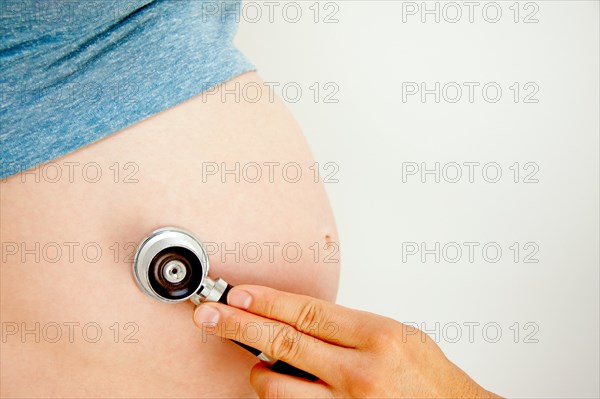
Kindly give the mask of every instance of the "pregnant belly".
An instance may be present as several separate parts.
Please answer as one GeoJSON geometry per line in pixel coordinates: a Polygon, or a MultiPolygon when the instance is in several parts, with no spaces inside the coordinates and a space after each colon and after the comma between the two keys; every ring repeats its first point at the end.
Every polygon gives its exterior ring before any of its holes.
{"type": "MultiPolygon", "coordinates": [[[[154,229],[166,226],[180,227],[195,233],[209,248],[212,278],[221,277],[233,284],[259,284],[333,300],[337,289],[339,270],[336,228],[322,183],[315,183],[314,162],[300,130],[281,102],[264,96],[257,102],[236,101],[232,94],[223,98],[216,92],[199,96],[86,147],[26,173],[8,178],[0,187],[0,230],[2,253],[0,303],[2,334],[0,357],[1,396],[8,397],[177,397],[254,396],[248,382],[249,369],[257,360],[235,345],[212,336],[205,336],[192,324],[192,303],[162,304],[143,295],[136,286],[131,272],[131,259],[138,241],[154,229]]],[[[255,73],[247,73],[227,83],[227,87],[262,82],[255,73]]]]}

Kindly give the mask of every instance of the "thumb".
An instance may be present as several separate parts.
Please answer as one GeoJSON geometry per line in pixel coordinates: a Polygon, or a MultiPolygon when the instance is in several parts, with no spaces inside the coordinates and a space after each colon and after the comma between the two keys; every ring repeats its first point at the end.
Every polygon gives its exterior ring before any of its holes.
{"type": "Polygon", "coordinates": [[[251,370],[250,375],[250,382],[257,395],[262,398],[332,398],[332,393],[327,385],[322,381],[311,382],[304,379],[274,372],[261,363],[257,363],[251,370]]]}

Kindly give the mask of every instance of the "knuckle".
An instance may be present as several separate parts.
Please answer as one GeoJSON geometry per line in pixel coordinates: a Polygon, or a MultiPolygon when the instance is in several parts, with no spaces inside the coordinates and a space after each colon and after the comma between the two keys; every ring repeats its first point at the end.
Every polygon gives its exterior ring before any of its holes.
{"type": "Polygon", "coordinates": [[[379,384],[377,384],[372,380],[368,378],[362,378],[350,387],[350,392],[353,397],[371,397],[375,396],[378,389],[379,384]]]}
{"type": "Polygon", "coordinates": [[[294,334],[290,326],[282,326],[276,328],[273,338],[270,344],[270,354],[277,359],[280,359],[288,362],[297,359],[300,354],[301,350],[300,338],[298,334],[294,334]]]}
{"type": "Polygon", "coordinates": [[[371,397],[376,396],[375,394],[381,382],[381,376],[377,375],[377,371],[368,365],[367,366],[363,365],[362,367],[356,367],[351,370],[347,369],[343,370],[345,376],[344,387],[345,391],[350,394],[351,397],[371,397]]]}
{"type": "Polygon", "coordinates": [[[278,380],[270,379],[266,381],[263,394],[265,398],[285,398],[285,389],[283,384],[281,384],[278,380]]]}
{"type": "Polygon", "coordinates": [[[314,329],[321,322],[323,314],[323,310],[318,304],[313,301],[309,301],[300,307],[299,313],[296,319],[296,328],[300,331],[308,331],[314,329]]]}
{"type": "Polygon", "coordinates": [[[251,369],[250,376],[250,383],[257,395],[261,398],[279,398],[284,397],[285,393],[283,390],[284,388],[280,382],[275,378],[269,376],[267,371],[261,366],[256,365],[251,369]]]}
{"type": "Polygon", "coordinates": [[[363,377],[363,370],[367,368],[367,365],[357,365],[352,362],[343,362],[339,365],[339,369],[338,371],[339,375],[343,377],[343,382],[346,387],[351,387],[361,380],[363,377]]]}
{"type": "Polygon", "coordinates": [[[399,324],[393,321],[383,321],[374,329],[372,334],[369,340],[370,345],[375,348],[382,349],[388,349],[397,343],[398,339],[401,335],[399,324]]]}
{"type": "Polygon", "coordinates": [[[270,319],[274,319],[276,317],[274,317],[276,313],[276,301],[271,300],[268,300],[264,301],[258,301],[258,305],[259,304],[261,308],[260,307],[259,313],[270,319]]]}

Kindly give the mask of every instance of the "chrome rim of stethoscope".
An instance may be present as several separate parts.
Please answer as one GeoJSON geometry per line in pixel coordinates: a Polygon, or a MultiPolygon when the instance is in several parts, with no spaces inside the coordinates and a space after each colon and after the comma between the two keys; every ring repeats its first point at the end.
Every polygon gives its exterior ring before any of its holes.
{"type": "Polygon", "coordinates": [[[208,278],[209,260],[205,246],[189,232],[178,228],[168,227],[153,231],[148,237],[144,238],[138,247],[133,262],[133,274],[138,285],[143,292],[154,299],[167,303],[180,302],[191,299],[202,290],[203,284],[210,285],[215,283],[208,278]]]}

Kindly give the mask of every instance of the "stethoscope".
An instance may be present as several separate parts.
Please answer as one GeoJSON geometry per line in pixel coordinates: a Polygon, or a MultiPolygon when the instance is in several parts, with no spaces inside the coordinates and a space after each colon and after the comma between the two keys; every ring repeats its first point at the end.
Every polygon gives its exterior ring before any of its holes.
{"type": "MultiPolygon", "coordinates": [[[[220,278],[213,280],[208,277],[209,265],[209,260],[206,249],[202,242],[189,232],[176,228],[169,227],[156,230],[142,240],[137,249],[133,263],[133,274],[138,285],[143,292],[152,298],[162,302],[171,303],[176,303],[190,300],[197,305],[207,301],[216,302],[227,304],[227,294],[233,286],[220,278]]],[[[302,377],[311,380],[318,380],[315,376],[279,360],[273,358],[259,350],[239,342],[232,341],[255,355],[271,369],[279,373],[302,377]]]]}

